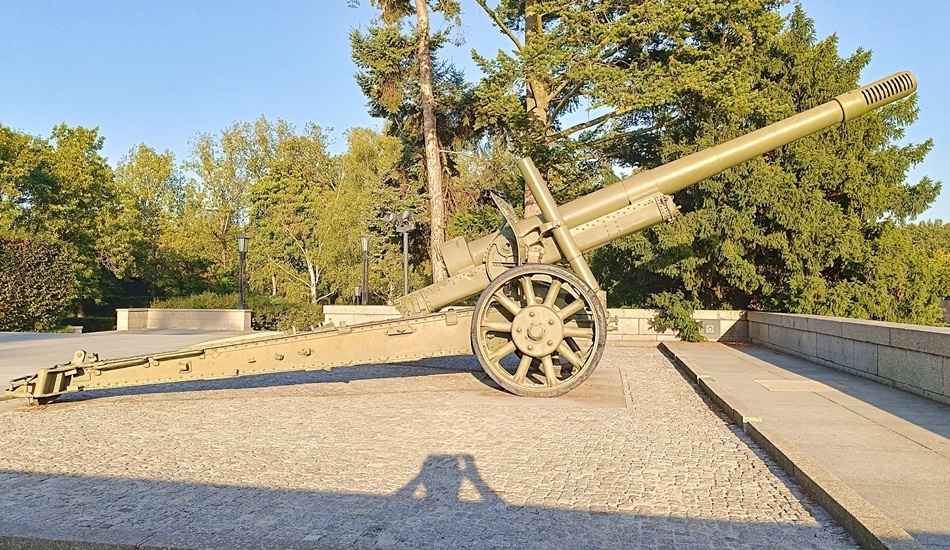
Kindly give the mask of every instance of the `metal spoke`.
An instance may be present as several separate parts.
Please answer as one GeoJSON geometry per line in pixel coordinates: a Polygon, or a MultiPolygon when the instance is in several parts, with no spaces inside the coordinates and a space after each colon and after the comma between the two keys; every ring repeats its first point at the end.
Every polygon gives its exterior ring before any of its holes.
{"type": "Polygon", "coordinates": [[[542,357],[542,370],[544,373],[547,385],[552,387],[557,385],[559,382],[555,374],[553,361],[551,355],[546,355],[542,357]]]}
{"type": "Polygon", "coordinates": [[[565,337],[564,340],[568,345],[573,352],[577,353],[581,353],[581,347],[577,343],[572,337],[565,337]]]}
{"type": "Polygon", "coordinates": [[[530,276],[521,278],[521,282],[526,300],[526,304],[529,306],[536,304],[536,298],[533,286],[533,281],[530,276]]]}
{"type": "Polygon", "coordinates": [[[513,315],[517,315],[522,309],[520,305],[519,305],[506,295],[503,290],[498,290],[500,291],[494,294],[493,298],[499,303],[513,315]]]}
{"type": "Polygon", "coordinates": [[[482,329],[487,331],[502,332],[510,333],[512,328],[511,323],[503,323],[487,321],[483,321],[481,325],[482,329]]]}
{"type": "Polygon", "coordinates": [[[514,383],[519,384],[524,384],[526,381],[526,376],[532,362],[533,358],[528,355],[523,355],[521,358],[513,379],[514,383]]]}
{"type": "Polygon", "coordinates": [[[502,358],[508,355],[516,350],[516,346],[513,341],[509,341],[509,342],[499,349],[494,352],[488,359],[492,362],[496,362],[502,358]]]}
{"type": "Polygon", "coordinates": [[[582,299],[578,298],[557,312],[559,316],[562,321],[566,320],[566,319],[579,311],[584,308],[584,302],[582,299]]]}
{"type": "Polygon", "coordinates": [[[550,308],[554,306],[561,288],[562,284],[561,280],[554,279],[551,284],[546,295],[544,300],[543,305],[550,308]]]}
{"type": "Polygon", "coordinates": [[[563,336],[566,338],[572,338],[593,339],[594,335],[593,330],[589,329],[570,327],[565,327],[563,331],[563,336]]]}
{"type": "Polygon", "coordinates": [[[603,318],[602,306],[585,283],[561,267],[540,264],[513,267],[491,281],[477,301],[473,317],[475,328],[472,332],[472,348],[485,371],[499,386],[517,395],[533,397],[551,397],[562,394],[583,383],[597,363],[603,350],[605,336],[601,322],[603,318]]]}
{"type": "Polygon", "coordinates": [[[583,366],[584,362],[575,352],[571,350],[569,346],[565,343],[561,342],[557,349],[561,356],[568,360],[574,367],[579,368],[583,366]]]}

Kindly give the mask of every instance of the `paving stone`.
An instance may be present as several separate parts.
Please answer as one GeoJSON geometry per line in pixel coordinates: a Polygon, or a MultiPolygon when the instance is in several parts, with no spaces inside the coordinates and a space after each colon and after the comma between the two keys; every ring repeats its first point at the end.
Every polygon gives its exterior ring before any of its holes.
{"type": "Polygon", "coordinates": [[[0,414],[0,524],[50,525],[60,534],[70,528],[101,531],[154,533],[148,544],[173,547],[188,540],[264,547],[563,548],[854,548],[855,544],[734,426],[710,408],[695,390],[655,348],[609,348],[599,369],[619,369],[607,378],[617,381],[624,396],[605,408],[584,400],[530,400],[497,393],[470,357],[431,360],[400,366],[368,366],[136,390],[119,390],[75,397],[45,407],[21,408],[0,414]]]}

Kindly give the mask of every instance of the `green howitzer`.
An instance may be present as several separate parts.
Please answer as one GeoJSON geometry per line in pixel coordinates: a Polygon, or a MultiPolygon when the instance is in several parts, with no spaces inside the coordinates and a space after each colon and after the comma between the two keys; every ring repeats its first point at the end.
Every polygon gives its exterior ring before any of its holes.
{"type": "Polygon", "coordinates": [[[46,403],[67,392],[301,370],[310,370],[362,364],[403,362],[416,359],[474,353],[484,370],[502,387],[520,396],[549,397],[561,395],[580,385],[595,369],[605,347],[607,326],[604,297],[583,253],[672,218],[679,212],[669,195],[757,156],[912,94],[918,85],[911,72],[901,72],[844,94],[823,104],[733,140],[634,175],[559,207],[530,157],[521,160],[517,165],[542,214],[520,220],[511,206],[498,196],[492,196],[506,219],[500,230],[475,240],[452,239],[440,249],[451,277],[395,300],[403,318],[388,321],[329,327],[310,332],[100,362],[97,356],[79,350],[69,363],[12,380],[5,395],[46,403]],[[478,294],[475,308],[446,308],[478,294]],[[552,264],[569,263],[570,270],[552,264]]]}

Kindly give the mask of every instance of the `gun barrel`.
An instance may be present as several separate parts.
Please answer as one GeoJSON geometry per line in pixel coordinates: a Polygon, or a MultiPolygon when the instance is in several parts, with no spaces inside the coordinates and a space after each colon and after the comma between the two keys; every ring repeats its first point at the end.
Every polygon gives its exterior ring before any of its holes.
{"type": "Polygon", "coordinates": [[[609,214],[645,198],[658,193],[671,194],[757,156],[839,123],[853,119],[888,103],[907,97],[917,89],[917,82],[912,73],[905,71],[890,76],[863,87],[844,93],[821,105],[719,145],[687,156],[654,169],[635,174],[613,185],[581,197],[560,207],[560,212],[567,226],[574,227],[609,214]]]}
{"type": "MultiPolygon", "coordinates": [[[[672,217],[677,211],[669,195],[755,157],[824,129],[853,119],[884,105],[906,97],[916,91],[917,83],[912,73],[904,71],[840,95],[823,104],[735,139],[681,158],[657,168],[637,173],[614,184],[579,198],[556,209],[562,219],[557,223],[566,225],[579,251],[586,252],[672,217]]],[[[430,312],[482,291],[491,279],[487,265],[487,255],[499,236],[497,232],[469,242],[458,238],[443,246],[442,251],[452,277],[396,300],[397,307],[405,314],[430,312]]],[[[540,263],[554,263],[562,259],[562,251],[552,238],[545,238],[542,243],[544,250],[539,259],[540,263]]],[[[525,236],[542,225],[541,217],[535,216],[514,223],[513,233],[525,236]]],[[[526,179],[536,170],[529,159],[522,159],[518,165],[526,179]]]]}

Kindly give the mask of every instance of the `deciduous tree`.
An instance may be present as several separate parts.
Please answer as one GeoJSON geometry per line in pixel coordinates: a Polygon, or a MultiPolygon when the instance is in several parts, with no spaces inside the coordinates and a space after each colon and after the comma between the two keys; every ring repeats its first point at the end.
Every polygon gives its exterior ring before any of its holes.
{"type": "Polygon", "coordinates": [[[96,129],[61,125],[54,128],[49,139],[30,137],[0,126],[0,226],[4,231],[37,237],[62,244],[72,262],[75,281],[73,298],[78,307],[82,301],[98,301],[103,297],[103,285],[108,273],[122,271],[123,250],[112,247],[103,237],[108,222],[117,215],[116,196],[112,170],[100,153],[104,140],[96,129]]]}
{"type": "Polygon", "coordinates": [[[329,154],[326,147],[326,137],[318,126],[309,125],[302,135],[283,135],[275,143],[274,154],[266,168],[266,174],[251,188],[252,226],[255,236],[255,253],[265,257],[270,269],[264,271],[273,278],[288,281],[288,289],[301,288],[312,304],[342,293],[349,274],[358,263],[360,226],[366,206],[366,194],[342,177],[338,159],[329,154]]]}
{"type": "Polygon", "coordinates": [[[144,144],[138,144],[117,165],[115,175],[118,197],[121,202],[121,212],[111,225],[110,235],[128,243],[131,250],[133,264],[130,275],[146,281],[153,299],[157,294],[156,282],[162,279],[165,266],[161,260],[169,254],[167,237],[175,220],[184,214],[186,191],[184,177],[177,168],[173,154],[169,151],[160,154],[144,144]]]}

